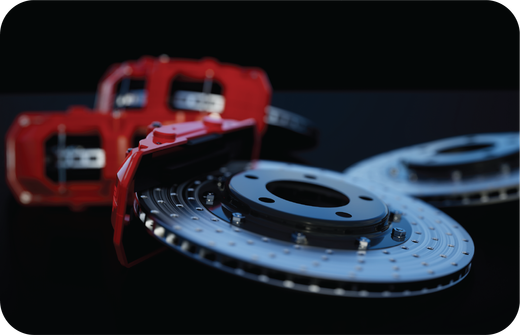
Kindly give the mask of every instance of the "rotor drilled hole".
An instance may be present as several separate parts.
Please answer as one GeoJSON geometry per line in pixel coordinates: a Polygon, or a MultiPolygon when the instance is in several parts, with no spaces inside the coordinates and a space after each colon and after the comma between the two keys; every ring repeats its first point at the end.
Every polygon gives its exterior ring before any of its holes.
{"type": "Polygon", "coordinates": [[[359,198],[363,200],[372,201],[373,199],[369,197],[365,196],[359,196],[359,198]]]}
{"type": "Polygon", "coordinates": [[[259,200],[266,203],[274,203],[275,201],[273,199],[265,197],[260,197],[259,200]]]}
{"type": "Polygon", "coordinates": [[[308,174],[304,175],[305,178],[312,179],[317,179],[317,177],[313,175],[309,175],[308,174]]]}
{"type": "Polygon", "coordinates": [[[491,198],[494,198],[499,197],[499,192],[497,191],[495,191],[490,193],[487,195],[491,198]]]}
{"type": "Polygon", "coordinates": [[[352,217],[352,215],[348,213],[344,212],[336,212],[335,214],[341,217],[350,218],[352,217]]]}
{"type": "Polygon", "coordinates": [[[472,200],[477,200],[481,198],[481,195],[479,194],[473,194],[468,197],[468,198],[472,200]]]}
{"type": "Polygon", "coordinates": [[[246,178],[253,179],[258,179],[258,177],[253,175],[245,175],[246,178]]]}
{"type": "Polygon", "coordinates": [[[206,251],[203,255],[202,257],[207,260],[212,262],[216,261],[217,258],[215,253],[208,252],[206,251]]]}

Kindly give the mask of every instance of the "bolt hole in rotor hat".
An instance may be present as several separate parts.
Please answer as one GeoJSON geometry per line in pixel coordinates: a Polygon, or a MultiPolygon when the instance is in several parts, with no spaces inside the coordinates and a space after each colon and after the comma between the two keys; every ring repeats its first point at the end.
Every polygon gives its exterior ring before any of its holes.
{"type": "Polygon", "coordinates": [[[116,248],[120,262],[129,267],[148,256],[130,257],[132,246],[141,245],[136,239],[147,235],[164,247],[185,255],[194,260],[236,276],[286,289],[342,297],[378,298],[412,296],[440,291],[459,283],[469,272],[474,252],[473,241],[467,232],[453,219],[421,201],[385,189],[376,183],[360,187],[346,181],[341,173],[293,164],[251,159],[250,124],[220,119],[220,129],[207,127],[206,121],[175,125],[175,130],[165,126],[152,132],[128,156],[119,174],[120,178],[114,197],[113,220],[116,248]],[[156,144],[154,135],[176,131],[176,140],[166,144],[156,144]],[[131,208],[126,206],[127,192],[135,192],[131,208]],[[135,239],[126,238],[133,232],[135,239]]]}

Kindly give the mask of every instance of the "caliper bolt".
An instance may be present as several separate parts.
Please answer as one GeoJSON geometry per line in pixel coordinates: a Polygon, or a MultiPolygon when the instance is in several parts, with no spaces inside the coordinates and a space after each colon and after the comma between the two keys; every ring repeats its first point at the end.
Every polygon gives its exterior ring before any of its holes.
{"type": "Polygon", "coordinates": [[[232,222],[238,225],[244,224],[243,223],[245,219],[245,216],[242,214],[237,212],[232,214],[232,222]]]}
{"type": "Polygon", "coordinates": [[[215,195],[212,193],[208,193],[206,196],[206,205],[213,205],[214,203],[215,195]]]}
{"type": "Polygon", "coordinates": [[[358,250],[367,250],[368,247],[371,241],[369,238],[365,237],[360,237],[359,239],[358,237],[359,247],[358,245],[358,250]]]}
{"type": "Polygon", "coordinates": [[[406,231],[404,229],[396,227],[395,226],[392,230],[392,237],[394,237],[400,239],[404,239],[404,238],[406,235],[406,231]]]}
{"type": "Polygon", "coordinates": [[[299,232],[294,232],[291,237],[293,242],[299,244],[307,244],[307,239],[305,235],[303,233],[299,232]]]}

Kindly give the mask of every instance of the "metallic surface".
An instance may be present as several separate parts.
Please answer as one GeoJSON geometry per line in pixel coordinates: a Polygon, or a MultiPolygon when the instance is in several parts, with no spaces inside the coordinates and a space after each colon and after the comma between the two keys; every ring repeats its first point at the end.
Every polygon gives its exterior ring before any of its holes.
{"type": "MultiPolygon", "coordinates": [[[[265,117],[265,121],[267,125],[267,129],[262,142],[262,147],[265,154],[269,155],[281,150],[282,148],[286,151],[294,151],[308,149],[317,145],[319,132],[314,122],[302,116],[278,107],[269,106],[265,117]]],[[[273,157],[268,159],[285,161],[286,157],[273,157]]]]}
{"type": "MultiPolygon", "coordinates": [[[[271,98],[271,87],[265,71],[255,67],[243,67],[219,62],[211,58],[197,60],[179,59],[164,56],[157,58],[147,57],[114,65],[107,71],[99,83],[95,106],[92,110],[81,106],[70,106],[67,111],[24,112],[15,119],[6,136],[7,178],[8,185],[20,204],[34,206],[68,206],[75,210],[98,205],[110,205],[116,173],[124,160],[127,148],[137,145],[136,141],[146,136],[149,124],[159,120],[162,125],[201,120],[210,113],[217,113],[226,118],[238,120],[253,118],[261,134],[269,127],[266,138],[280,148],[279,142],[286,142],[286,151],[311,146],[316,143],[316,129],[309,120],[296,114],[269,105],[271,98]],[[65,138],[73,136],[93,136],[99,140],[99,147],[81,148],[65,148],[65,138]],[[74,180],[67,179],[67,169],[97,169],[101,170],[96,180],[78,178],[74,180]],[[171,93],[172,82],[181,77],[189,84],[193,81],[202,83],[202,91],[178,90],[171,93]],[[58,148],[50,154],[41,149],[41,144],[54,136],[59,136],[58,148]],[[44,168],[49,160],[58,162],[51,167],[58,170],[58,182],[49,179],[44,168]],[[213,81],[223,88],[222,94],[212,94],[210,88],[213,81]],[[140,89],[131,88],[131,82],[141,82],[140,89]]],[[[264,147],[269,147],[267,140],[264,147]]]]}
{"type": "Polygon", "coordinates": [[[395,191],[419,198],[437,207],[466,206],[498,203],[518,199],[519,177],[518,161],[519,141],[519,134],[512,132],[469,135],[450,138],[404,148],[378,155],[360,162],[345,170],[345,177],[347,181],[361,186],[365,186],[367,181],[372,181],[395,191]]]}
{"type": "Polygon", "coordinates": [[[173,99],[172,103],[175,108],[183,110],[192,110],[202,112],[207,112],[222,113],[224,110],[225,102],[225,98],[221,95],[200,92],[182,91],[177,91],[172,99],[173,99]]]}
{"type": "Polygon", "coordinates": [[[67,169],[99,169],[104,167],[106,158],[105,153],[103,149],[95,148],[88,148],[68,147],[61,150],[57,150],[56,154],[57,158],[57,167],[67,169]]]}
{"type": "MultiPolygon", "coordinates": [[[[117,174],[117,181],[113,190],[111,222],[114,229],[113,241],[118,259],[123,266],[131,267],[161,251],[154,248],[132,252],[131,250],[140,245],[140,236],[147,236],[140,233],[132,234],[134,224],[125,229],[130,224],[131,199],[134,194],[134,187],[144,177],[161,177],[156,181],[149,181],[145,185],[137,186],[145,189],[154,185],[162,183],[164,178],[171,176],[183,176],[199,166],[206,170],[207,164],[212,165],[211,158],[200,161],[201,155],[201,147],[211,151],[206,145],[212,145],[215,140],[224,151],[219,159],[226,161],[233,157],[239,157],[256,158],[258,153],[259,136],[255,136],[256,122],[253,118],[240,121],[223,119],[219,117],[207,116],[201,121],[188,122],[155,128],[143,139],[139,141],[139,146],[128,152],[124,162],[117,174]],[[181,162],[174,160],[168,155],[161,155],[161,151],[174,156],[180,153],[183,158],[181,162]],[[193,154],[186,156],[182,154],[187,152],[193,154]],[[195,157],[197,162],[189,161],[195,157]],[[168,170],[160,172],[164,167],[168,170]],[[173,174],[171,167],[174,163],[173,174]]],[[[215,199],[210,197],[216,193],[207,193],[205,198],[198,199],[204,203],[212,203],[215,199]]],[[[195,181],[192,187],[187,188],[187,192],[193,192],[194,188],[200,186],[201,181],[195,181]]],[[[138,213],[134,203],[134,211],[138,217],[146,222],[146,215],[138,213]]],[[[186,196],[187,201],[195,201],[194,195],[191,193],[186,196]]],[[[174,207],[181,210],[185,205],[181,203],[175,203],[174,207]]],[[[176,190],[172,190],[168,196],[177,197],[176,190]]],[[[174,210],[169,217],[175,218],[179,215],[174,210]]],[[[203,210],[203,206],[195,206],[194,211],[203,210]]],[[[157,203],[168,204],[165,200],[159,199],[157,203]]],[[[205,156],[212,153],[204,151],[205,156]]],[[[198,216],[194,216],[193,220],[198,220],[198,216]]],[[[220,180],[216,180],[220,188],[220,180]]],[[[224,172],[225,177],[230,172],[224,172]]],[[[155,209],[152,214],[159,211],[155,209]]]]}
{"type": "Polygon", "coordinates": [[[116,173],[125,159],[125,149],[136,145],[136,141],[146,136],[148,125],[155,121],[160,121],[162,125],[201,120],[211,112],[220,112],[222,117],[238,120],[254,118],[259,130],[265,130],[265,120],[271,97],[271,87],[265,71],[255,67],[241,67],[231,64],[222,63],[210,58],[197,60],[143,57],[138,60],[113,65],[105,74],[99,83],[95,107],[91,109],[81,106],[70,106],[67,111],[25,112],[17,116],[6,134],[6,149],[7,183],[19,203],[32,206],[67,206],[77,211],[86,207],[111,204],[116,173]],[[203,92],[176,91],[185,101],[177,109],[165,103],[170,99],[170,87],[173,79],[181,75],[196,80],[204,81],[210,72],[213,80],[223,87],[223,94],[216,96],[203,92]],[[54,156],[58,156],[56,167],[59,171],[58,183],[46,177],[45,166],[49,155],[45,152],[44,143],[53,136],[59,136],[58,151],[54,156]],[[65,139],[74,136],[94,136],[99,140],[100,148],[77,148],[72,151],[65,147],[65,139]],[[95,180],[68,180],[65,169],[89,169],[100,168],[100,176],[95,180]],[[144,90],[129,90],[123,86],[131,81],[144,81],[144,90]],[[118,83],[122,87],[118,93],[118,83]],[[97,159],[91,160],[92,155],[97,159]]]}
{"type": "Polygon", "coordinates": [[[306,118],[302,116],[278,107],[269,106],[269,110],[266,116],[266,123],[271,126],[276,126],[282,128],[304,135],[311,137],[316,136],[316,129],[312,122],[306,118]]]}
{"type": "MultiPolygon", "coordinates": [[[[312,220],[313,225],[319,224],[330,227],[363,227],[378,223],[388,215],[388,211],[385,205],[371,192],[347,183],[338,183],[337,178],[331,177],[327,174],[321,173],[304,174],[295,173],[294,169],[271,168],[269,169],[257,169],[236,174],[230,181],[229,186],[231,193],[248,205],[250,209],[278,217],[300,222],[312,220]],[[284,183],[298,189],[294,193],[312,193],[317,199],[310,199],[316,202],[321,199],[321,205],[308,205],[285,199],[269,191],[269,186],[275,183],[284,183]],[[345,201],[334,205],[327,203],[327,198],[333,198],[334,192],[347,196],[345,201]],[[323,195],[309,185],[318,185],[323,188],[323,195]]],[[[291,197],[296,197],[296,194],[290,194],[291,197]]]]}
{"type": "MultiPolygon", "coordinates": [[[[391,240],[395,226],[409,230],[410,238],[399,241],[388,247],[373,245],[373,239],[366,235],[356,236],[357,242],[355,249],[339,247],[335,248],[313,246],[302,242],[311,238],[314,232],[288,234],[287,239],[263,235],[248,230],[250,214],[232,214],[232,218],[246,216],[242,224],[238,225],[222,211],[206,205],[204,199],[204,188],[213,183],[223,184],[226,172],[229,177],[238,171],[224,167],[221,171],[211,173],[178,185],[165,185],[146,190],[138,194],[135,205],[136,215],[150,234],[167,246],[205,264],[242,277],[273,285],[307,292],[350,297],[395,297],[417,295],[439,291],[457,283],[467,275],[474,252],[473,242],[465,230],[450,217],[419,200],[399,195],[384,189],[376,183],[367,183],[367,194],[374,195],[390,212],[401,211],[400,223],[391,222],[389,228],[377,234],[387,235],[391,240]]],[[[319,185],[322,178],[334,183],[334,189],[350,188],[342,174],[326,170],[276,162],[260,161],[245,166],[247,173],[270,174],[290,174],[295,178],[313,175],[318,178],[313,182],[319,185]]],[[[283,200],[272,193],[268,195],[276,202],[283,200]]]]}

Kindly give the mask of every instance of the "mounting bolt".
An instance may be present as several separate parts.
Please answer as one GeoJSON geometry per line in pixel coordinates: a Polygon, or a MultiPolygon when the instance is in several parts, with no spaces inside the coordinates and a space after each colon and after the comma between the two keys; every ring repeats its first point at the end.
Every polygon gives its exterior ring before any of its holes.
{"type": "Polygon", "coordinates": [[[291,238],[294,243],[301,244],[307,244],[307,240],[306,236],[302,233],[300,232],[296,232],[291,235],[291,238]]]}
{"type": "Polygon", "coordinates": [[[214,203],[214,201],[215,197],[213,193],[208,193],[206,196],[206,205],[213,205],[214,203]]]}
{"type": "Polygon", "coordinates": [[[244,224],[243,223],[245,219],[245,216],[242,214],[237,212],[232,214],[232,222],[238,225],[244,224]]]}
{"type": "Polygon", "coordinates": [[[152,127],[157,128],[162,126],[161,122],[158,122],[156,121],[151,123],[152,127]]]}
{"type": "Polygon", "coordinates": [[[360,237],[359,239],[358,237],[359,247],[358,245],[358,250],[367,250],[368,247],[371,241],[371,240],[366,237],[360,237]]]}
{"type": "Polygon", "coordinates": [[[127,154],[131,152],[133,149],[134,148],[128,148],[126,152],[127,154]]]}
{"type": "Polygon", "coordinates": [[[404,239],[406,235],[406,231],[404,229],[396,227],[395,226],[392,230],[392,237],[395,238],[400,239],[398,240],[404,239]]]}

